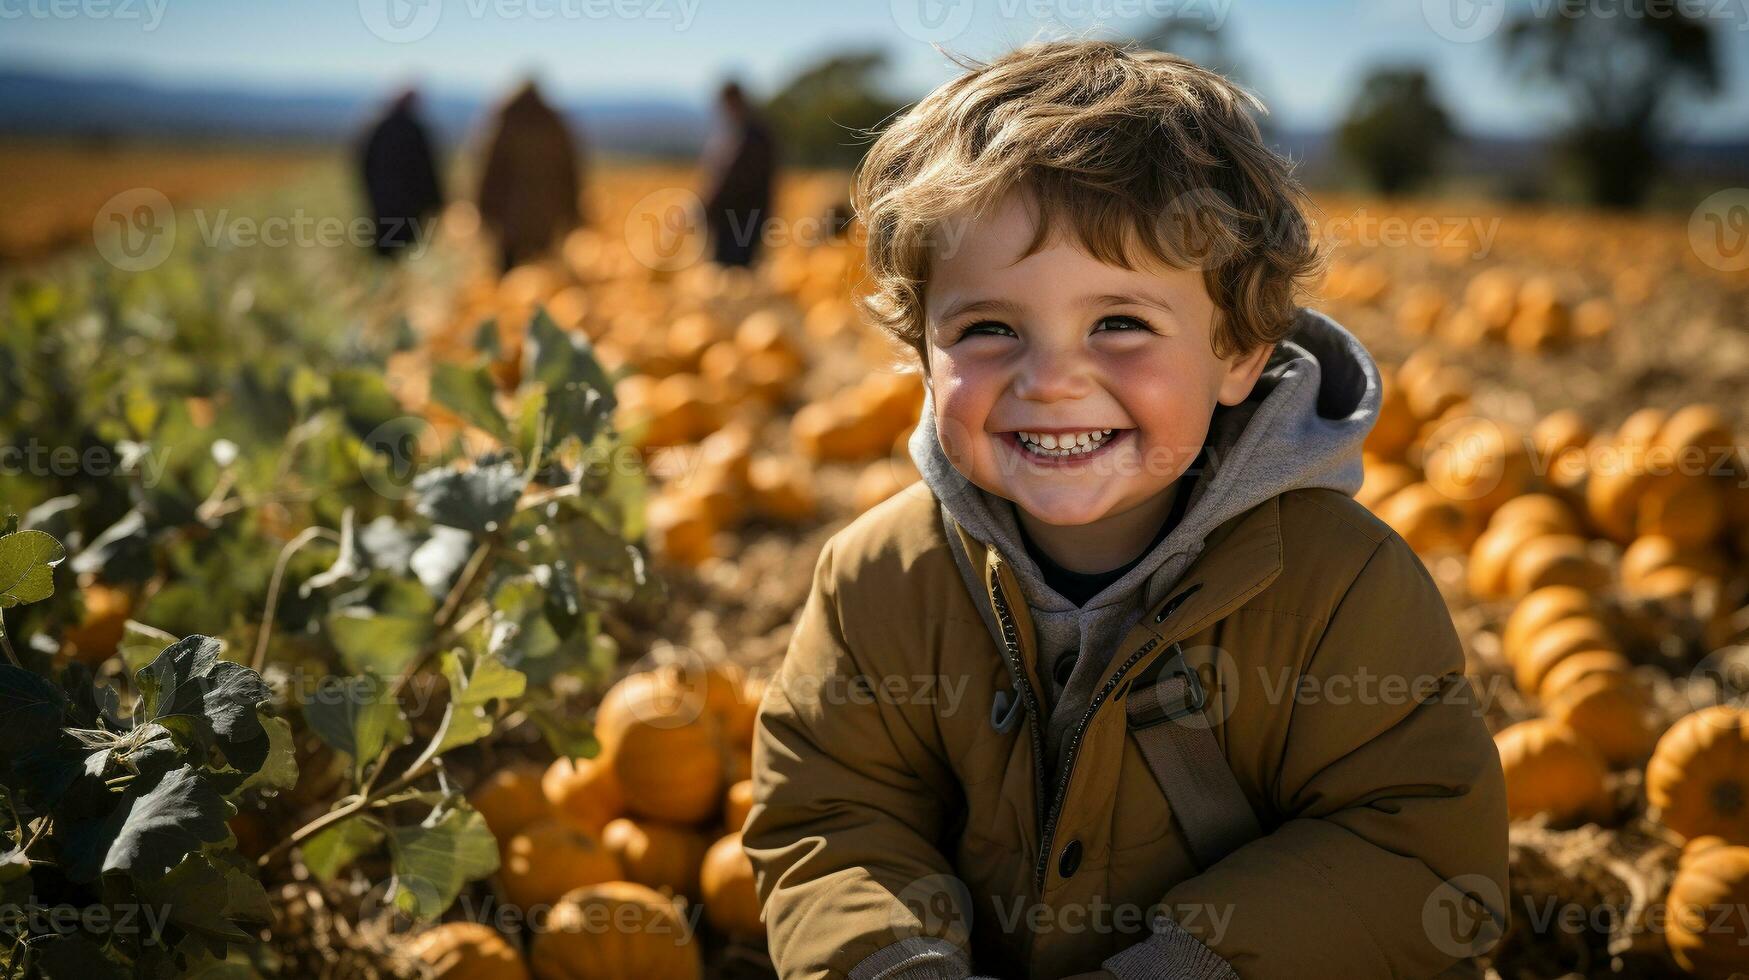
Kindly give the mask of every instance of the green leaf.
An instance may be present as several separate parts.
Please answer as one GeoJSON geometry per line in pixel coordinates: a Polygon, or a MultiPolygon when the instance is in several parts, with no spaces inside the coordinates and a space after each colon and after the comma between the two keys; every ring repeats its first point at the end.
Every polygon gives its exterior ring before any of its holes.
{"type": "Polygon", "coordinates": [[[356,772],[374,760],[386,745],[398,744],[408,736],[409,726],[399,704],[392,699],[388,683],[370,676],[328,679],[303,706],[305,718],[311,729],[331,747],[353,758],[356,772]]]}
{"type": "Polygon", "coordinates": [[[141,695],[144,720],[155,722],[195,743],[220,749],[233,767],[248,774],[257,770],[264,761],[268,745],[255,707],[271,699],[271,691],[256,672],[242,665],[219,659],[220,641],[196,634],[172,645],[134,676],[141,695]]]}
{"type": "Polygon", "coordinates": [[[261,767],[242,783],[238,790],[259,789],[289,790],[296,785],[299,770],[296,759],[294,736],[289,721],[283,718],[264,715],[259,719],[268,739],[268,749],[266,758],[261,767]]]}
{"type": "Polygon", "coordinates": [[[62,850],[68,878],[79,883],[91,882],[100,874],[119,871],[131,873],[137,880],[154,881],[182,862],[186,855],[207,843],[225,841],[230,833],[226,822],[233,809],[193,765],[184,765],[169,770],[153,783],[144,774],[128,785],[115,809],[99,822],[83,822],[65,830],[62,850]]]}
{"type": "Polygon", "coordinates": [[[509,441],[510,435],[508,425],[494,402],[495,384],[490,374],[484,367],[472,368],[450,362],[440,362],[433,369],[431,380],[431,397],[470,423],[504,441],[509,441]]]}
{"type": "Polygon", "coordinates": [[[446,468],[427,471],[415,478],[413,486],[417,496],[416,511],[435,523],[478,533],[489,533],[497,530],[510,517],[526,483],[523,475],[512,460],[505,459],[464,470],[446,468]]]}
{"type": "Polygon", "coordinates": [[[353,817],[327,828],[311,837],[301,845],[302,858],[310,873],[321,881],[333,881],[339,873],[359,856],[378,846],[384,839],[384,830],[376,821],[366,817],[353,817]]]}
{"type": "Polygon", "coordinates": [[[0,537],[0,609],[48,599],[54,593],[53,570],[66,556],[64,548],[54,537],[42,531],[26,530],[0,537]]]}
{"type": "Polygon", "coordinates": [[[397,676],[418,655],[430,638],[433,627],[431,618],[384,614],[360,607],[350,607],[330,614],[326,621],[329,636],[350,671],[385,678],[397,676]]]}
{"type": "Polygon", "coordinates": [[[523,674],[507,666],[491,653],[468,657],[471,663],[465,663],[463,655],[451,650],[442,657],[442,668],[450,688],[450,700],[441,726],[442,736],[436,752],[441,753],[458,746],[472,743],[491,733],[494,721],[486,706],[492,700],[521,698],[527,681],[523,674]]]}
{"type": "Polygon", "coordinates": [[[611,415],[616,405],[611,384],[586,338],[580,334],[564,331],[555,324],[542,308],[537,310],[528,327],[528,345],[532,379],[545,385],[547,424],[558,437],[575,436],[585,445],[589,444],[611,415]]]}
{"type": "Polygon", "coordinates": [[[395,881],[394,900],[396,906],[415,918],[434,919],[450,906],[468,881],[488,876],[499,868],[498,847],[483,818],[472,809],[440,808],[418,826],[391,827],[388,832],[395,881]]]}
{"type": "MultiPolygon", "coordinates": [[[[213,940],[237,943],[251,942],[256,938],[233,921],[239,911],[246,911],[252,917],[267,911],[265,894],[260,883],[234,868],[221,868],[203,854],[193,852],[160,879],[142,887],[141,894],[147,901],[168,908],[168,920],[181,928],[213,940]],[[241,875],[261,898],[259,902],[252,901],[247,885],[234,879],[241,875]]],[[[262,923],[267,919],[253,919],[262,923]]]]}

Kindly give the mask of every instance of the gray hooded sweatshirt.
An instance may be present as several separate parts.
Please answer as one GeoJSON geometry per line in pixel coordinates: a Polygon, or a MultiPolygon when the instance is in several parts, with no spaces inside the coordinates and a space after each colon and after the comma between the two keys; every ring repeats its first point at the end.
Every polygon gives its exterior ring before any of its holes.
{"type": "MultiPolygon", "coordinates": [[[[1041,681],[1051,688],[1044,725],[1046,756],[1057,769],[1067,736],[1086,709],[1116,644],[1148,609],[1164,600],[1203,548],[1206,537],[1223,523],[1284,492],[1304,488],[1330,488],[1352,495],[1362,485],[1361,447],[1377,416],[1382,386],[1374,360],[1356,338],[1324,314],[1302,309],[1289,336],[1277,346],[1249,398],[1237,406],[1216,408],[1207,439],[1205,460],[1180,521],[1129,571],[1079,607],[1052,590],[1025,548],[1013,504],[974,486],[952,466],[937,436],[932,403],[926,398],[922,418],[909,442],[909,452],[945,512],[974,538],[1000,551],[1018,579],[1037,632],[1041,681]],[[1064,684],[1058,681],[1057,657],[1074,658],[1064,684]]],[[[1181,930],[1176,936],[1162,934],[1107,961],[1106,969],[1121,978],[1232,975],[1222,962],[1212,972],[1186,959],[1203,960],[1213,955],[1181,930]]],[[[981,569],[974,569],[950,532],[948,540],[969,591],[980,600],[985,593],[981,569]]],[[[977,602],[997,643],[1002,633],[987,602],[977,602]]]]}

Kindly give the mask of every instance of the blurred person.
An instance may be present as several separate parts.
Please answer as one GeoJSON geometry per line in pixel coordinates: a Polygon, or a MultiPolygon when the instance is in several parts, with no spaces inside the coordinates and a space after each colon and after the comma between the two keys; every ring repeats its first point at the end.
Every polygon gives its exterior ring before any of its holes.
{"type": "Polygon", "coordinates": [[[720,114],[719,128],[707,145],[702,164],[704,174],[703,201],[706,226],[712,242],[714,260],[721,265],[749,266],[757,259],[762,225],[769,218],[776,165],[776,144],[770,128],[749,103],[741,86],[732,80],[724,84],[717,97],[720,114]]]}
{"type": "Polygon", "coordinates": [[[540,93],[534,82],[525,82],[497,111],[478,190],[478,207],[482,223],[497,240],[504,271],[549,252],[561,237],[581,224],[579,154],[565,122],[540,93]]]}
{"type": "Polygon", "coordinates": [[[418,92],[412,88],[400,92],[368,129],[360,146],[359,164],[363,185],[376,227],[374,247],[379,255],[392,257],[419,240],[422,222],[440,212],[445,200],[427,130],[418,117],[418,92]]]}

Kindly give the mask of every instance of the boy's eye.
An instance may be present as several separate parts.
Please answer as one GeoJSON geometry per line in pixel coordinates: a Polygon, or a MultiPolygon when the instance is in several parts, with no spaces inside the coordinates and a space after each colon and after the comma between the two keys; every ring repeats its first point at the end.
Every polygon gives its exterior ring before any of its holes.
{"type": "Polygon", "coordinates": [[[1132,330],[1152,331],[1152,327],[1144,321],[1136,317],[1120,315],[1102,317],[1096,324],[1095,332],[1115,330],[1121,331],[1132,330]]]}
{"type": "Polygon", "coordinates": [[[978,321],[964,328],[958,335],[962,338],[984,335],[993,336],[1015,336],[1014,331],[1006,325],[996,321],[978,321]]]}

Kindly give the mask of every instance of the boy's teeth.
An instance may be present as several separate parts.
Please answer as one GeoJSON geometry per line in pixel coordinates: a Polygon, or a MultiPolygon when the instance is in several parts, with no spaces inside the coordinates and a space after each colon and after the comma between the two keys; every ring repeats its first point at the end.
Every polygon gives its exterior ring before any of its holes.
{"type": "Polygon", "coordinates": [[[1016,433],[1023,446],[1030,451],[1041,455],[1058,456],[1068,456],[1090,452],[1099,447],[1111,433],[1112,428],[1071,433],[1054,434],[1023,431],[1016,433]]]}

